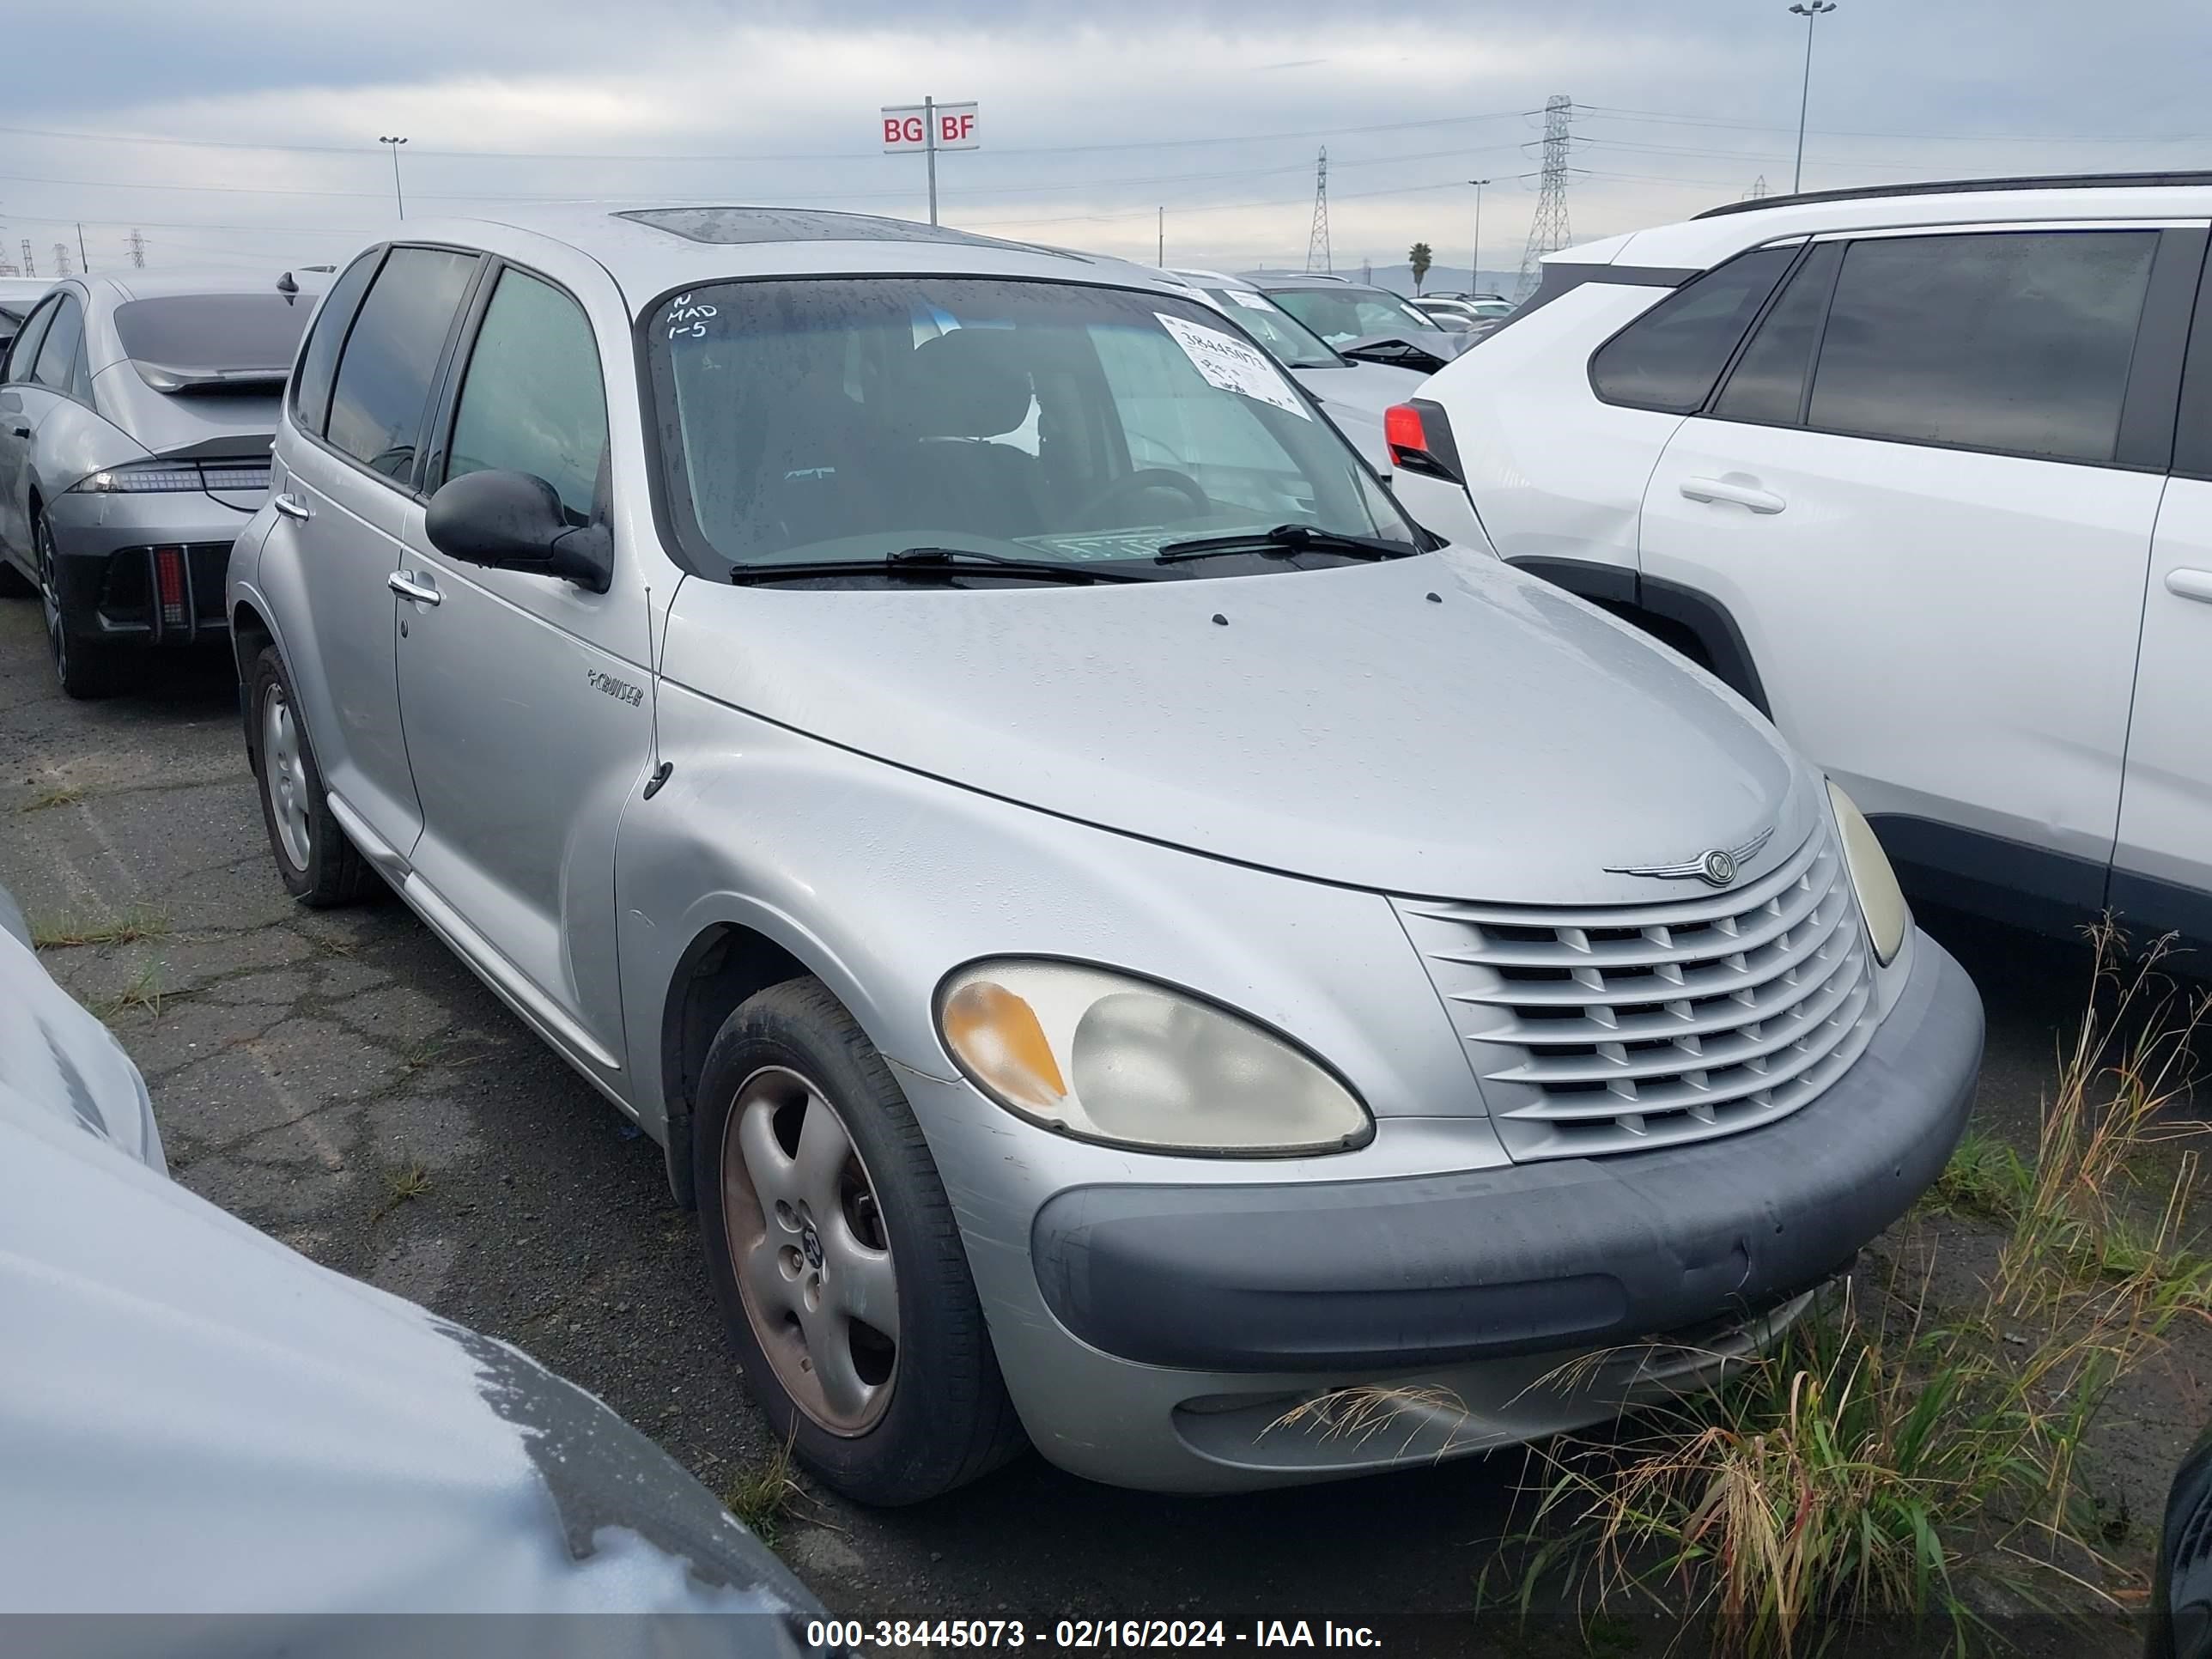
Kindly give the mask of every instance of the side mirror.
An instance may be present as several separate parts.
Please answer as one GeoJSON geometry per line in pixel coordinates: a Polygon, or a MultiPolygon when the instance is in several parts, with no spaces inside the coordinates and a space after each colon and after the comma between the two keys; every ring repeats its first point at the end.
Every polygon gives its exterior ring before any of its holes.
{"type": "Polygon", "coordinates": [[[562,578],[598,593],[608,590],[612,569],[612,539],[604,526],[574,526],[568,522],[557,491],[544,479],[516,471],[492,470],[468,473],[448,480],[433,496],[428,507],[424,531],[432,545],[448,556],[466,562],[562,578]]]}

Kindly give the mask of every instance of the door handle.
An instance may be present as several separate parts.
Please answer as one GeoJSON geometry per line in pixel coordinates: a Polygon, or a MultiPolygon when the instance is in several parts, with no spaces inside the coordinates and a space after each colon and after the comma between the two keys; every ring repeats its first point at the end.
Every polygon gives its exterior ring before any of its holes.
{"type": "Polygon", "coordinates": [[[11,426],[9,431],[14,437],[20,439],[29,439],[32,435],[32,428],[27,426],[11,426]]]}
{"type": "Polygon", "coordinates": [[[1691,477],[1682,479],[1678,486],[1682,497],[1702,502],[1726,502],[1740,505],[1756,514],[1771,514],[1781,513],[1787,505],[1784,497],[1772,492],[1724,479],[1691,477]]]}
{"type": "Polygon", "coordinates": [[[286,492],[273,496],[271,504],[280,514],[299,520],[307,520],[313,516],[311,509],[286,492]]]}
{"type": "Polygon", "coordinates": [[[396,571],[387,578],[387,586],[404,598],[428,605],[441,604],[441,595],[435,586],[417,578],[412,572],[396,571]]]}
{"type": "Polygon", "coordinates": [[[2212,571],[2178,567],[2169,571],[2163,580],[2167,591],[2178,597],[2212,604],[2212,571]]]}

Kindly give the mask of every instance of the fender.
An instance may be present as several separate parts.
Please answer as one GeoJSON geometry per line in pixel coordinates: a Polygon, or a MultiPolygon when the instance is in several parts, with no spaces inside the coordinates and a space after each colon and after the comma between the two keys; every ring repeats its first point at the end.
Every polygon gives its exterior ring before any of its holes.
{"type": "MultiPolygon", "coordinates": [[[[1695,588],[1602,562],[1538,557],[1510,560],[1516,566],[1642,626],[1647,617],[1659,620],[1687,635],[1702,651],[1714,675],[1771,720],[1772,713],[1759,673],[1739,625],[1725,605],[1695,588]]],[[[1646,628],[1664,641],[1668,629],[1646,628]]]]}

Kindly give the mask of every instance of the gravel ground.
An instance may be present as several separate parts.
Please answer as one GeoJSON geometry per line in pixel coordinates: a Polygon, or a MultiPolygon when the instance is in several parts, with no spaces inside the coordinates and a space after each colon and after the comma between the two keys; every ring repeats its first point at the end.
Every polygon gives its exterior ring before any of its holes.
{"type": "MultiPolygon", "coordinates": [[[[141,693],[94,705],[68,702],[47,671],[34,604],[0,602],[0,877],[39,925],[153,915],[166,930],[136,943],[47,951],[45,960],[67,988],[109,1018],[147,1075],[178,1180],[313,1257],[515,1343],[602,1395],[717,1490],[774,1451],[730,1359],[697,1257],[693,1223],[668,1198],[659,1152],[546,1050],[395,900],[321,915],[295,906],[275,878],[243,752],[227,661],[164,663],[141,693]]],[[[1394,1651],[1580,1653],[1588,1644],[1556,1610],[1539,1610],[1534,1631],[1470,1620],[1475,1583],[1507,1514],[1520,1460],[1499,1458],[1249,1499],[1171,1499],[1088,1486],[1028,1458],[979,1486],[917,1510],[884,1514],[814,1500],[781,1528],[777,1546],[834,1611],[868,1617],[1189,1616],[1255,1619],[1431,1615],[1392,1630],[1394,1651]]],[[[1985,1121],[2027,1133],[2051,1079],[2059,1035],[2076,1018],[2088,968],[2081,951],[1939,918],[1931,922],[1976,973],[1990,1004],[1990,1042],[1978,1109],[1985,1121]]],[[[2209,1405],[2195,1359],[2142,1380],[2112,1446],[2136,1515],[2146,1515],[2209,1405]]],[[[2136,1652],[2136,1640],[2109,1618],[2069,1635],[2020,1625],[2023,1649],[2081,1658],[2136,1652]]],[[[1603,1651],[1658,1653],[1668,1646],[1669,1622],[1608,1631],[1603,1651]]],[[[1934,1634],[1854,1640],[1848,1651],[1904,1654],[1932,1648],[1934,1634]]]]}

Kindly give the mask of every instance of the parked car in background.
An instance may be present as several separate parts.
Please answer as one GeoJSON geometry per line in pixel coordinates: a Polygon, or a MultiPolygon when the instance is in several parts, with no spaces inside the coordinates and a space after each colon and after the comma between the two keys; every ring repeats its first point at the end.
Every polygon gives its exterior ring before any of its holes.
{"type": "Polygon", "coordinates": [[[52,286],[50,282],[36,278],[0,277],[0,352],[4,352],[39,299],[52,286]]]}
{"type": "Polygon", "coordinates": [[[291,274],[265,281],[132,271],[126,276],[76,276],[58,283],[30,314],[0,366],[0,586],[40,598],[54,670],[70,696],[100,696],[126,682],[133,652],[221,638],[226,630],[222,578],[231,542],[265,497],[278,395],[315,296],[291,274]]]}
{"type": "Polygon", "coordinates": [[[1963,1124],[1978,1063],[1980,1006],[1959,966],[1916,929],[1857,811],[1737,700],[1631,629],[1531,577],[1421,533],[1279,366],[1188,288],[1144,268],[891,220],[768,208],[541,209],[498,222],[414,222],[345,268],[302,349],[276,445],[275,495],[240,539],[230,584],[249,744],[278,875],[307,904],[341,902],[380,876],[561,1055],[663,1146],[754,1398],[823,1482],[872,1503],[918,1501],[979,1475],[1030,1441],[1062,1467],[1123,1486],[1222,1491],[1345,1475],[1535,1437],[1711,1382],[1760,1345],[1935,1177],[1963,1124]],[[1378,1380],[1407,1385],[1405,1407],[1372,1435],[1281,1421],[1298,1404],[1378,1380]]]}
{"type": "Polygon", "coordinates": [[[1633,619],[1704,664],[1759,707],[1866,808],[1911,890],[2014,921],[2063,932],[2110,908],[2137,934],[2212,941],[2212,763],[2201,716],[2212,681],[2212,173],[1962,181],[1765,198],[1553,255],[1534,298],[1392,419],[1398,487],[1440,533],[1475,515],[1503,556],[1633,619]]]}
{"type": "Polygon", "coordinates": [[[1389,456],[1382,424],[1385,410],[1413,396],[1427,376],[1417,370],[1376,362],[1356,362],[1341,355],[1275,304],[1249,281],[1221,272],[1179,269],[1168,275],[1192,286],[1243,327],[1320,400],[1325,412],[1378,471],[1389,471],[1389,456]]]}
{"type": "Polygon", "coordinates": [[[1487,297],[1476,299],[1426,296],[1415,299],[1416,308],[1443,324],[1455,324],[1479,339],[1512,313],[1514,307],[1510,301],[1487,297]]]}
{"type": "Polygon", "coordinates": [[[1455,357],[1469,342],[1466,333],[1449,331],[1396,293],[1328,275],[1257,271],[1243,273],[1254,286],[1344,356],[1431,374],[1455,357]]]}
{"type": "Polygon", "coordinates": [[[9,1322],[0,1369],[0,1614],[172,1615],[165,1620],[113,1617],[44,1650],[150,1656],[259,1650],[279,1614],[291,1652],[361,1651],[366,1614],[723,1613],[714,1620],[595,1619],[573,1626],[524,1618],[477,1622],[467,1650],[529,1659],[549,1653],[796,1659],[822,1607],[708,1492],[604,1404],[509,1346],[319,1266],[169,1182],[143,1079],[113,1036],[46,975],[13,902],[0,890],[0,1296],[9,1322]]]}
{"type": "Polygon", "coordinates": [[[2160,1538],[2149,1606],[2146,1659],[2212,1659],[2212,1431],[2197,1443],[2172,1484],[2160,1538]]]}

